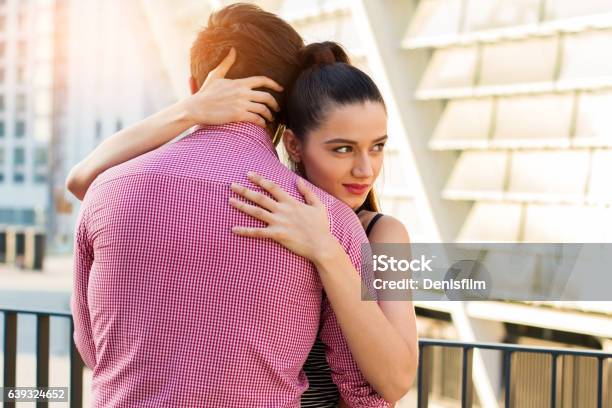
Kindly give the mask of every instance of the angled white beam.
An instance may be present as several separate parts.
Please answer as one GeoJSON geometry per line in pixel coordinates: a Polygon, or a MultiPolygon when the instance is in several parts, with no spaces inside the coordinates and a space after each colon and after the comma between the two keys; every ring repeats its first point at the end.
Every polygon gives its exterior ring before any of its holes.
{"type": "Polygon", "coordinates": [[[206,23],[211,10],[210,4],[206,1],[178,0],[173,1],[161,0],[140,0],[145,11],[150,28],[160,53],[163,64],[169,75],[174,93],[177,98],[185,96],[189,93],[188,80],[190,74],[189,65],[189,51],[196,34],[206,23]]]}
{"type": "Polygon", "coordinates": [[[385,2],[385,7],[380,7],[380,2],[373,0],[360,0],[353,3],[353,11],[356,24],[363,32],[364,49],[368,50],[368,61],[375,79],[385,97],[389,114],[390,133],[399,138],[401,153],[406,162],[413,166],[420,177],[416,182],[417,186],[412,186],[425,230],[430,232],[427,238],[431,241],[453,241],[469,209],[469,204],[464,202],[448,202],[441,199],[440,193],[451,171],[455,156],[452,152],[433,152],[428,147],[428,139],[432,133],[443,108],[441,102],[415,102],[413,97],[417,84],[427,62],[427,54],[421,51],[408,52],[401,49],[400,44],[402,36],[414,11],[416,1],[393,0],[385,2]]]}

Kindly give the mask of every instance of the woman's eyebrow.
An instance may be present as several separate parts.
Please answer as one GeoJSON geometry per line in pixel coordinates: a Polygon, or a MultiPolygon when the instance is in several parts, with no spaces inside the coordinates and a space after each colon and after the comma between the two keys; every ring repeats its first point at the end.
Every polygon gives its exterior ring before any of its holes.
{"type": "Polygon", "coordinates": [[[385,135],[373,141],[375,142],[372,143],[376,143],[381,142],[388,139],[388,135],[385,135]]]}
{"type": "MultiPolygon", "coordinates": [[[[336,138],[335,139],[331,139],[323,143],[326,144],[336,144],[340,143],[344,144],[357,145],[358,143],[353,140],[348,139],[336,138]]],[[[373,143],[381,142],[382,141],[387,139],[389,135],[385,135],[373,141],[373,143]]]]}
{"type": "Polygon", "coordinates": [[[339,143],[355,145],[358,143],[352,140],[339,138],[334,138],[336,139],[331,139],[323,143],[326,144],[330,144],[339,143]]]}

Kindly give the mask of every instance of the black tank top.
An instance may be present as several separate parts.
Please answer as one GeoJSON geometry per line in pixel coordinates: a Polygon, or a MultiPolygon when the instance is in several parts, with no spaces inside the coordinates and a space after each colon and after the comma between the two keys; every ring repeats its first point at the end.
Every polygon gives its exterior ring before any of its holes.
{"type": "MultiPolygon", "coordinates": [[[[334,408],[338,406],[340,398],[339,392],[331,376],[331,370],[325,357],[325,346],[318,335],[309,355],[303,367],[305,373],[309,383],[309,388],[301,395],[301,408],[334,408]]],[[[365,231],[368,237],[374,225],[383,215],[378,212],[370,221],[365,231]]]]}

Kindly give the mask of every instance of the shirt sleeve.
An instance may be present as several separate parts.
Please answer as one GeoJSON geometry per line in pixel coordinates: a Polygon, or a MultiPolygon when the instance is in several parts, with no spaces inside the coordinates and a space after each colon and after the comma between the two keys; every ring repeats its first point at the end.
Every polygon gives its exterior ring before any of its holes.
{"type": "MultiPolygon", "coordinates": [[[[325,296],[322,302],[320,338],[326,346],[326,357],[332,373],[332,378],[345,402],[353,408],[372,407],[388,407],[392,406],[373,390],[362,374],[353,358],[345,338],[341,330],[335,315],[328,300],[325,296]]],[[[366,282],[372,278],[367,267],[363,272],[361,266],[363,245],[369,246],[367,238],[363,229],[355,214],[347,207],[339,209],[330,209],[331,215],[332,232],[341,243],[349,256],[355,268],[366,282]]]]}
{"type": "Polygon", "coordinates": [[[89,276],[93,261],[93,248],[87,233],[86,206],[84,202],[78,218],[75,234],[74,245],[73,290],[71,300],[71,307],[74,324],[74,340],[77,348],[85,364],[93,370],[96,364],[95,347],[93,340],[87,295],[89,276]]]}

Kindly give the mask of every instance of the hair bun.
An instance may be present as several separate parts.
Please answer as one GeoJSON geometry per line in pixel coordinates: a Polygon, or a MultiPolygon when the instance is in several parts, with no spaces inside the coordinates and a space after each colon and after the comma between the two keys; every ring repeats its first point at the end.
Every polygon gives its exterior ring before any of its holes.
{"type": "Polygon", "coordinates": [[[349,65],[350,61],[344,49],[337,43],[329,41],[326,42],[314,43],[308,45],[303,48],[300,53],[300,61],[302,69],[306,69],[314,66],[338,63],[345,63],[349,65]]]}

